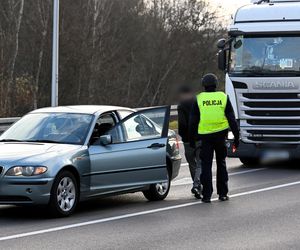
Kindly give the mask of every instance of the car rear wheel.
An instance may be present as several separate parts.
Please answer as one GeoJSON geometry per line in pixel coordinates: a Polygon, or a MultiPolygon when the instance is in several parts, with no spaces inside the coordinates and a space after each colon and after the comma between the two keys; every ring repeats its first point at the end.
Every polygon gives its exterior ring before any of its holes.
{"type": "Polygon", "coordinates": [[[53,216],[60,217],[65,217],[71,215],[74,211],[77,205],[79,197],[79,193],[78,186],[75,176],[71,172],[67,171],[63,171],[57,176],[54,182],[51,192],[51,196],[49,206],[50,204],[50,211],[53,216]]]}
{"type": "Polygon", "coordinates": [[[151,185],[149,190],[143,192],[144,196],[150,201],[157,201],[164,200],[168,195],[170,189],[171,181],[169,172],[168,171],[167,177],[167,181],[159,183],[153,184],[151,185]]]}

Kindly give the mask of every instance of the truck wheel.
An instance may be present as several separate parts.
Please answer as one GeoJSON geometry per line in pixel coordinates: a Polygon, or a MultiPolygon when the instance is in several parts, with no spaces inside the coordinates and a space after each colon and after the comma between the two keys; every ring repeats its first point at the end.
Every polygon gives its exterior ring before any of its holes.
{"type": "Polygon", "coordinates": [[[254,158],[248,158],[244,157],[246,158],[242,157],[244,158],[240,158],[240,161],[245,165],[243,166],[250,167],[257,166],[258,162],[258,160],[254,158]]]}
{"type": "Polygon", "coordinates": [[[151,185],[149,190],[144,191],[143,193],[145,197],[146,198],[150,201],[160,201],[165,199],[168,195],[170,189],[171,181],[169,171],[167,175],[168,180],[166,182],[154,184],[151,185]]]}
{"type": "Polygon", "coordinates": [[[65,217],[71,215],[74,211],[77,205],[79,199],[79,195],[78,184],[75,177],[71,172],[67,171],[61,171],[55,179],[52,187],[50,200],[49,205],[51,215],[57,217],[65,217]]]}

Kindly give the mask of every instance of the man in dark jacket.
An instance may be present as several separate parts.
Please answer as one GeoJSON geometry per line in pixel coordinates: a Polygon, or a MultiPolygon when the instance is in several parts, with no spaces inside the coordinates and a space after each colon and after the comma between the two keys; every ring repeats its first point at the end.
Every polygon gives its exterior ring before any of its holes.
{"type": "Polygon", "coordinates": [[[178,132],[181,137],[184,144],[185,154],[186,159],[189,165],[190,172],[193,182],[193,187],[191,191],[195,196],[200,197],[201,187],[200,179],[201,169],[200,158],[196,159],[195,148],[190,147],[189,138],[189,120],[190,114],[193,104],[195,100],[193,90],[187,86],[182,86],[179,90],[179,94],[180,102],[178,106],[178,132]]]}
{"type": "Polygon", "coordinates": [[[214,153],[216,154],[217,170],[217,190],[220,201],[225,201],[229,199],[228,194],[228,173],[226,167],[226,163],[227,149],[225,144],[229,126],[231,129],[235,138],[234,143],[237,148],[239,144],[239,130],[234,111],[228,96],[225,93],[216,91],[218,80],[216,76],[212,74],[206,74],[201,81],[206,91],[199,94],[194,102],[191,113],[190,120],[189,138],[191,147],[195,147],[195,141],[201,141],[201,145],[200,156],[202,167],[201,182],[203,186],[202,201],[209,203],[213,192],[212,171],[212,164],[214,153]]]}

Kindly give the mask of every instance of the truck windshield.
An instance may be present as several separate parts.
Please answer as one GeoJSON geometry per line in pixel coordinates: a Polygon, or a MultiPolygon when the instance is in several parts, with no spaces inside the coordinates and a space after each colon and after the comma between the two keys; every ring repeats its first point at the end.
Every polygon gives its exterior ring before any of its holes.
{"type": "Polygon", "coordinates": [[[25,116],[10,128],[2,135],[0,137],[0,141],[5,142],[13,141],[30,142],[59,143],[68,144],[83,144],[87,136],[93,117],[93,115],[85,114],[59,113],[33,113],[25,116]]]}
{"type": "Polygon", "coordinates": [[[233,41],[231,47],[231,56],[229,64],[230,65],[229,70],[230,73],[236,75],[258,76],[265,75],[287,75],[296,76],[300,75],[300,36],[271,36],[265,37],[251,36],[238,36],[233,41]]]}

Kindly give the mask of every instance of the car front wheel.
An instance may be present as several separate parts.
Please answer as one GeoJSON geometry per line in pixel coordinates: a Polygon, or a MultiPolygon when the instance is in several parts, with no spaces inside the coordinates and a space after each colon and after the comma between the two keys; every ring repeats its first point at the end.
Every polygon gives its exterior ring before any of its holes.
{"type": "Polygon", "coordinates": [[[170,189],[171,181],[169,172],[168,171],[167,177],[167,181],[159,183],[153,184],[150,186],[149,190],[144,191],[143,193],[146,198],[150,201],[157,201],[164,200],[168,195],[170,189]]]}
{"type": "Polygon", "coordinates": [[[71,172],[67,171],[63,171],[59,173],[54,182],[51,192],[51,196],[49,206],[50,204],[50,211],[53,216],[59,217],[63,217],[71,215],[74,211],[77,205],[79,197],[79,193],[78,186],[75,176],[71,172]]]}

